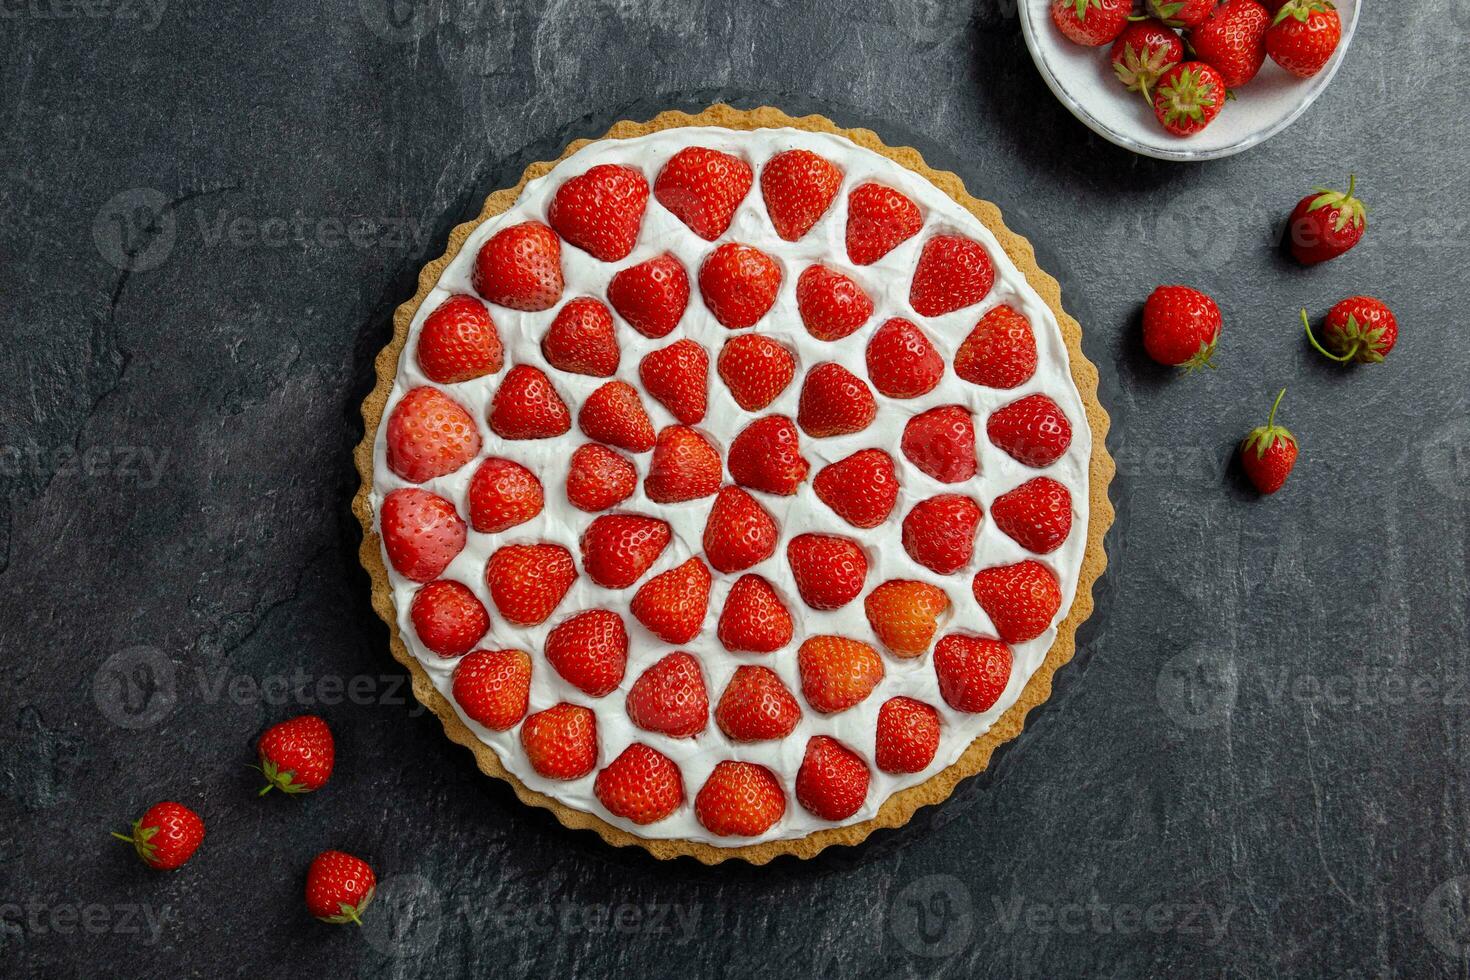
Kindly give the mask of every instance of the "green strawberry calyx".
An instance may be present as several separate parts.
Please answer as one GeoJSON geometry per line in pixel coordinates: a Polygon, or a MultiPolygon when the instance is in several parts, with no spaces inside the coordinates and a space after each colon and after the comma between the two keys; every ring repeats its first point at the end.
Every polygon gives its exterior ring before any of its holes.
{"type": "Polygon", "coordinates": [[[1075,15],[1078,21],[1085,22],[1086,16],[1089,9],[1095,6],[1101,9],[1102,5],[1102,0],[1069,0],[1067,1],[1075,7],[1075,15]]]}
{"type": "Polygon", "coordinates": [[[1216,370],[1216,366],[1213,362],[1213,357],[1216,351],[1219,338],[1219,332],[1208,342],[1202,342],[1197,352],[1180,366],[1185,369],[1186,373],[1191,373],[1202,368],[1207,368],[1211,370],[1216,370]]]}
{"type": "Polygon", "coordinates": [[[259,791],[258,796],[264,796],[273,789],[279,789],[288,794],[298,794],[310,792],[311,788],[300,782],[296,781],[294,770],[284,770],[271,760],[262,757],[260,766],[254,768],[261,772],[267,780],[267,784],[259,791]]]}
{"type": "Polygon", "coordinates": [[[1173,125],[1184,119],[1202,125],[1207,122],[1205,110],[1218,104],[1216,86],[1197,69],[1191,68],[1182,71],[1163,83],[1157,92],[1163,103],[1165,124],[1173,125]]]}
{"type": "Polygon", "coordinates": [[[1302,317],[1310,343],[1321,354],[1338,363],[1357,361],[1365,363],[1382,363],[1385,359],[1383,344],[1384,327],[1378,327],[1365,330],[1353,314],[1349,314],[1346,323],[1337,335],[1346,347],[1346,353],[1340,355],[1330,352],[1319,343],[1313,334],[1307,312],[1303,308],[1302,317]]]}
{"type": "Polygon", "coordinates": [[[114,831],[111,835],[118,839],[132,844],[140,859],[151,865],[155,863],[156,857],[157,845],[152,842],[152,838],[156,836],[159,830],[158,826],[143,827],[141,818],[132,824],[132,835],[128,836],[114,831]]]}
{"type": "Polygon", "coordinates": [[[1306,23],[1313,13],[1323,13],[1336,10],[1334,0],[1289,0],[1279,9],[1272,23],[1272,27],[1289,18],[1302,23],[1306,23]]]}
{"type": "Polygon", "coordinates": [[[1308,213],[1326,208],[1337,209],[1337,215],[1334,223],[1335,231],[1342,232],[1350,222],[1361,229],[1367,228],[1366,207],[1362,201],[1354,196],[1355,186],[1355,175],[1350,174],[1349,183],[1346,193],[1322,187],[1314,188],[1315,197],[1308,208],[1308,213]]]}
{"type": "Polygon", "coordinates": [[[360,927],[362,926],[361,915],[367,909],[375,894],[375,887],[370,887],[356,905],[345,902],[338,902],[339,914],[319,917],[320,921],[336,925],[345,924],[350,922],[360,927]]]}
{"type": "Polygon", "coordinates": [[[1138,91],[1151,106],[1154,98],[1149,90],[1171,66],[1169,52],[1164,46],[1144,45],[1136,50],[1132,43],[1125,43],[1121,58],[1114,60],[1113,67],[1118,80],[1130,91],[1138,91]]]}
{"type": "Polygon", "coordinates": [[[1159,18],[1171,27],[1179,27],[1183,25],[1174,19],[1176,14],[1186,5],[1185,0],[1175,0],[1175,2],[1161,2],[1161,0],[1152,0],[1152,5],[1159,18]]]}
{"type": "Polygon", "coordinates": [[[1286,428],[1274,425],[1274,420],[1281,402],[1286,392],[1284,387],[1276,398],[1265,426],[1254,429],[1245,440],[1243,449],[1246,453],[1255,448],[1258,460],[1264,459],[1266,452],[1279,441],[1295,446],[1297,441],[1294,435],[1286,428]]]}

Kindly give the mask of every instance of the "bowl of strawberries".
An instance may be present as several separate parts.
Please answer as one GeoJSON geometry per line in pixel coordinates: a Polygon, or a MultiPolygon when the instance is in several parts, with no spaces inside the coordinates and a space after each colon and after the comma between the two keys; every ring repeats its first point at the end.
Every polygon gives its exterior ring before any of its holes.
{"type": "Polygon", "coordinates": [[[1358,20],[1360,0],[1020,0],[1020,16],[1027,45],[1047,85],[1075,116],[1109,141],[1149,157],[1183,161],[1215,159],[1244,151],[1280,132],[1302,115],[1331,82],[1346,55],[1358,20]]]}

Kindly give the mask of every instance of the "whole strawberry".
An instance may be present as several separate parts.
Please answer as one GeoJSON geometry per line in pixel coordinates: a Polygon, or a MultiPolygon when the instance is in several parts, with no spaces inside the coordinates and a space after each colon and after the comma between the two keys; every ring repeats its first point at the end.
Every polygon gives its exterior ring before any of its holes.
{"type": "Polygon", "coordinates": [[[1252,431],[1242,443],[1240,452],[1242,465],[1249,479],[1261,494],[1270,495],[1281,489],[1295,464],[1299,454],[1298,442],[1292,433],[1285,428],[1275,425],[1274,419],[1286,389],[1282,389],[1273,405],[1267,424],[1252,431]]]}
{"type": "Polygon", "coordinates": [[[1062,34],[1075,43],[1086,46],[1100,46],[1113,42],[1125,28],[1132,10],[1132,0],[1053,0],[1050,11],[1052,19],[1062,34]]]}
{"type": "Polygon", "coordinates": [[[1187,137],[1202,131],[1220,114],[1227,97],[1227,86],[1223,77],[1217,69],[1202,61],[1187,61],[1176,66],[1164,74],[1156,88],[1153,101],[1156,116],[1163,127],[1174,136],[1187,137]]]}
{"type": "Polygon", "coordinates": [[[1223,320],[1218,306],[1210,297],[1199,291],[1187,286],[1163,286],[1156,289],[1146,301],[1143,314],[1143,339],[1145,348],[1150,357],[1160,364],[1183,367],[1191,372],[1202,367],[1214,368],[1212,361],[1220,336],[1223,320]]]}
{"type": "Polygon", "coordinates": [[[375,894],[376,878],[371,868],[359,858],[341,851],[329,850],[321,853],[314,859],[308,871],[305,892],[305,901],[310,914],[321,921],[332,924],[345,924],[349,921],[361,927],[361,915],[367,908],[375,894]]]}
{"type": "Polygon", "coordinates": [[[1340,256],[1357,245],[1366,230],[1366,209],[1362,201],[1355,197],[1355,176],[1350,175],[1347,193],[1317,187],[1313,193],[1302,199],[1293,210],[1288,223],[1289,246],[1294,258],[1306,265],[1315,265],[1340,256]]]}
{"type": "Polygon", "coordinates": [[[258,792],[261,796],[277,788],[289,794],[307,793],[320,789],[328,780],[333,770],[335,749],[332,735],[324,720],[314,715],[305,715],[274,725],[262,735],[257,744],[260,770],[269,782],[258,792]]]}
{"type": "Polygon", "coordinates": [[[1152,91],[1160,77],[1184,60],[1184,46],[1177,33],[1155,18],[1129,24],[1115,42],[1111,51],[1111,59],[1114,72],[1119,81],[1128,91],[1139,92],[1152,105],[1152,91]]]}
{"type": "Polygon", "coordinates": [[[1266,34],[1271,21],[1271,13],[1258,0],[1225,0],[1209,18],[1189,33],[1189,42],[1198,60],[1208,63],[1219,71],[1227,87],[1233,89],[1245,85],[1255,78],[1266,58],[1266,34]]]}
{"type": "Polygon", "coordinates": [[[150,867],[159,870],[173,870],[185,863],[197,849],[204,836],[203,820],[193,811],[176,802],[165,801],[153,805],[133,824],[131,836],[115,832],[111,836],[132,844],[141,860],[150,867]]]}
{"type": "Polygon", "coordinates": [[[1320,72],[1330,60],[1341,40],[1341,21],[1332,0],[1287,0],[1277,12],[1266,35],[1266,49],[1273,60],[1285,70],[1299,77],[1311,77],[1320,72]]]}
{"type": "Polygon", "coordinates": [[[1311,345],[1325,356],[1340,363],[1381,363],[1395,345],[1398,337],[1398,326],[1394,313],[1380,300],[1365,296],[1355,296],[1341,301],[1329,311],[1323,329],[1325,347],[1313,336],[1306,310],[1301,311],[1311,345]]]}

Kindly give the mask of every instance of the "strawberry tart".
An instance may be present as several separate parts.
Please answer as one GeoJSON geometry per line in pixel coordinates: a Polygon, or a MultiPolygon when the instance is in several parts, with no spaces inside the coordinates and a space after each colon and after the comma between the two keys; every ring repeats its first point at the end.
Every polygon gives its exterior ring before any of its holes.
{"type": "Polygon", "coordinates": [[[1061,311],[1057,286],[994,210],[908,150],[891,150],[866,131],[841,131],[824,119],[718,106],[696,117],[670,113],[572,146],[558,163],[531,166],[518,186],[491,196],[480,219],[455,230],[448,253],[422,271],[418,296],[397,311],[395,338],[378,358],[379,385],[365,403],[357,509],[377,608],[420,697],[489,772],[566,823],[665,857],[764,862],[783,852],[804,856],[906,821],[920,805],[939,802],[1045,699],[1102,569],[1111,464],[1102,445],[1106,422],[1076,324],[1061,311]]]}

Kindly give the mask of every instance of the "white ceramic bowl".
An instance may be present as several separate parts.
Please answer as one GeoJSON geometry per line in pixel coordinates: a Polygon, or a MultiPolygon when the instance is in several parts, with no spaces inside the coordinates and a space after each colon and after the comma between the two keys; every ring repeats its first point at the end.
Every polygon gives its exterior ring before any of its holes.
{"type": "Polygon", "coordinates": [[[1314,78],[1300,79],[1287,73],[1268,58],[1257,78],[1237,92],[1237,99],[1228,103],[1218,118],[1202,132],[1187,138],[1174,137],[1164,130],[1141,95],[1125,90],[1113,74],[1108,45],[1091,49],[1066,40],[1050,19],[1050,0],[1019,0],[1019,14],[1027,45],[1047,86],[1082,122],[1109,141],[1143,155],[1165,160],[1198,161],[1225,157],[1247,150],[1280,132],[1303,114],[1332,81],[1348,50],[1358,22],[1360,0],[1335,0],[1343,28],[1342,40],[1330,63],[1314,78]]]}

